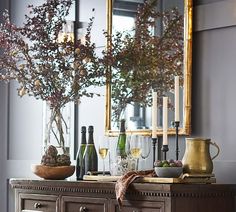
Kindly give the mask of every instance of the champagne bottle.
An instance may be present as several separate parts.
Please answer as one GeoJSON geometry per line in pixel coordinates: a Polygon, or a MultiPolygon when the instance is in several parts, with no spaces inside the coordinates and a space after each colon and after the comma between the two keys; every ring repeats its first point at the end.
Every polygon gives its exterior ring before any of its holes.
{"type": "Polygon", "coordinates": [[[125,121],[126,120],[122,119],[120,125],[120,130],[119,134],[118,141],[116,149],[116,155],[122,157],[120,158],[125,158],[127,155],[125,149],[126,151],[126,138],[125,125],[125,121]]]}
{"type": "Polygon", "coordinates": [[[82,180],[83,178],[84,173],[85,175],[84,162],[83,158],[86,147],[86,128],[87,127],[83,126],[81,128],[81,141],[76,157],[76,176],[77,180],[82,180]]]}
{"type": "Polygon", "coordinates": [[[88,141],[84,155],[85,169],[85,174],[89,171],[98,171],[98,158],[96,150],[94,144],[93,133],[94,129],[93,126],[89,126],[88,131],[89,134],[88,141]]]}

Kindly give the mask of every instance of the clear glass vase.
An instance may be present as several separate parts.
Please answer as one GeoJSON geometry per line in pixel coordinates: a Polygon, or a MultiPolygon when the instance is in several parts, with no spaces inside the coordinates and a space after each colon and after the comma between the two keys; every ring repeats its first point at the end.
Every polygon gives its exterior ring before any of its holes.
{"type": "Polygon", "coordinates": [[[51,107],[47,104],[45,104],[44,113],[44,151],[48,146],[52,145],[56,147],[58,151],[58,154],[65,154],[70,156],[70,152],[71,136],[72,127],[71,114],[72,110],[71,109],[71,105],[69,104],[63,107],[51,107]]]}

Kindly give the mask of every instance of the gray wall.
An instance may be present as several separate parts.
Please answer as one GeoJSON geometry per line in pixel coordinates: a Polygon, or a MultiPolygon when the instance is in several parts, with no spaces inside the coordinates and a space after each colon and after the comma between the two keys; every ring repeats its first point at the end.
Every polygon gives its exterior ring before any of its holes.
{"type": "MultiPolygon", "coordinates": [[[[236,116],[235,108],[236,100],[236,96],[234,93],[236,90],[236,18],[235,14],[236,0],[194,0],[193,37],[193,46],[192,89],[192,133],[190,137],[199,137],[210,138],[219,145],[221,150],[220,154],[214,161],[214,172],[218,183],[236,183],[236,141],[235,136],[236,128],[235,124],[236,116]]],[[[170,138],[169,147],[168,158],[175,158],[175,145],[174,138],[170,138]]],[[[180,159],[183,155],[185,150],[185,137],[180,137],[180,159]]],[[[213,155],[217,152],[212,146],[211,153],[213,155]]]]}
{"type": "Polygon", "coordinates": [[[221,149],[221,153],[214,161],[214,171],[217,178],[217,182],[221,183],[236,183],[236,144],[235,133],[236,129],[235,124],[236,116],[235,112],[236,96],[234,92],[236,89],[236,60],[235,56],[236,42],[236,19],[235,15],[236,1],[218,1],[200,0],[195,2],[194,12],[193,57],[193,77],[192,100],[192,135],[195,136],[209,137],[219,145],[221,149]]]}

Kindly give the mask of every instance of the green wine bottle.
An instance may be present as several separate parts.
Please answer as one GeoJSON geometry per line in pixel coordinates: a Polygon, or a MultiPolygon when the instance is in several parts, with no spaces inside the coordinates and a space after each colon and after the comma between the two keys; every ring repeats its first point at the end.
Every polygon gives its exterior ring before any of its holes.
{"type": "Polygon", "coordinates": [[[76,157],[76,176],[77,180],[82,180],[85,173],[84,162],[83,158],[86,147],[86,128],[87,127],[83,126],[81,128],[81,141],[76,157]]]}
{"type": "Polygon", "coordinates": [[[94,130],[93,126],[89,126],[88,131],[89,134],[88,141],[84,155],[85,170],[85,174],[87,174],[88,171],[98,171],[98,158],[95,146],[94,147],[94,143],[93,134],[94,130]]]}
{"type": "Polygon", "coordinates": [[[125,121],[123,118],[120,123],[120,130],[119,134],[118,141],[116,149],[116,155],[121,157],[122,158],[126,158],[127,155],[125,149],[126,151],[126,136],[125,125],[125,121]]]}

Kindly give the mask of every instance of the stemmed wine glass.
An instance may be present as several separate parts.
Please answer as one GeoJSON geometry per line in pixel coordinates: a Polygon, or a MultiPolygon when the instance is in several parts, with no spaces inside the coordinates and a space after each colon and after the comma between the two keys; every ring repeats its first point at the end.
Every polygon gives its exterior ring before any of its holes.
{"type": "Polygon", "coordinates": [[[133,134],[129,134],[128,136],[127,134],[126,140],[125,151],[127,155],[127,156],[131,154],[130,149],[130,142],[132,135],[133,134]]]}
{"type": "Polygon", "coordinates": [[[130,147],[130,153],[132,157],[136,160],[136,164],[135,169],[137,172],[138,166],[138,159],[140,158],[142,150],[141,147],[140,136],[138,135],[132,135],[130,139],[130,143],[129,141],[130,147]]]}
{"type": "Polygon", "coordinates": [[[151,137],[145,136],[140,136],[141,148],[142,149],[141,153],[141,157],[143,160],[146,167],[146,160],[148,157],[151,151],[152,143],[151,137]]]}
{"type": "Polygon", "coordinates": [[[103,161],[103,177],[105,174],[105,159],[108,153],[109,147],[109,137],[107,136],[102,136],[100,137],[99,138],[99,154],[103,161]]]}

